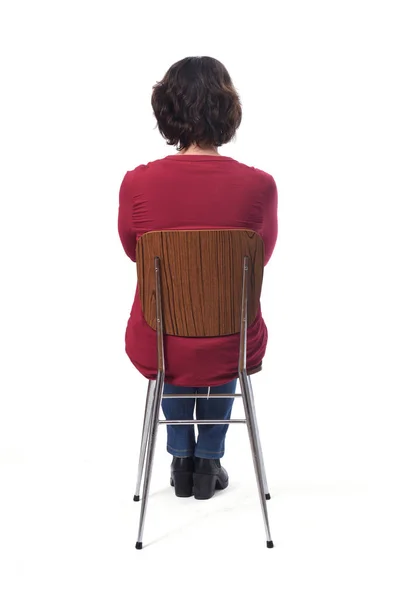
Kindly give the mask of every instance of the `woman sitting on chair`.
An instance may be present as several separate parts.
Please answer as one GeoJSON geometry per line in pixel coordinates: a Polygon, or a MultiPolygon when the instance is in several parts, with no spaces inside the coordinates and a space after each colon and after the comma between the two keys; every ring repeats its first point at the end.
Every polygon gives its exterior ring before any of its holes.
{"type": "MultiPolygon", "coordinates": [[[[248,166],[220,153],[217,149],[231,140],[240,124],[242,115],[240,99],[225,68],[218,60],[208,57],[188,57],[171,66],[162,80],[154,86],[151,100],[159,131],[169,145],[178,148],[176,153],[136,167],[125,175],[120,188],[118,224],[119,235],[126,254],[132,261],[136,261],[136,243],[140,236],[149,231],[169,229],[252,229],[262,237],[264,244],[264,267],[271,256],[277,239],[277,189],[273,177],[260,169],[248,166]]],[[[207,394],[211,385],[210,394],[235,394],[238,374],[239,334],[218,337],[182,337],[166,335],[164,342],[166,362],[164,394],[207,394]]],[[[209,499],[216,489],[225,489],[228,484],[228,474],[219,461],[224,454],[227,425],[199,425],[196,441],[194,425],[167,425],[167,450],[173,457],[171,468],[171,482],[178,497],[195,495],[196,499],[209,499]]],[[[126,351],[133,365],[149,380],[157,377],[157,344],[156,333],[143,318],[137,287],[126,331],[126,351]]],[[[211,399],[164,398],[161,406],[167,420],[193,419],[196,404],[196,419],[228,420],[231,416],[233,397],[211,399]]],[[[268,333],[260,310],[247,332],[247,374],[259,372],[266,349],[268,333]]]]}

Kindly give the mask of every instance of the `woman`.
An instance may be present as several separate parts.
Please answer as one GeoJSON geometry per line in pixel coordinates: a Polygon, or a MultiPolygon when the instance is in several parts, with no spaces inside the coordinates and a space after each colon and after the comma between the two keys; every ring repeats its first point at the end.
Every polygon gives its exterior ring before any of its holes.
{"type": "MultiPolygon", "coordinates": [[[[226,69],[218,60],[208,57],[188,57],[174,64],[154,87],[151,100],[159,131],[169,145],[177,147],[178,153],[139,166],[126,173],[120,188],[118,225],[120,238],[126,254],[135,262],[136,242],[144,232],[163,229],[246,228],[257,231],[263,237],[266,265],[274,249],[277,235],[277,188],[272,176],[256,168],[247,166],[218,152],[218,148],[232,139],[241,122],[242,113],[240,100],[226,69]]],[[[207,393],[210,385],[212,393],[235,394],[237,381],[239,350],[239,334],[213,338],[189,338],[165,335],[165,394],[207,393]]],[[[224,455],[225,439],[228,427],[219,425],[200,425],[196,439],[193,425],[183,426],[167,426],[167,450],[173,457],[171,468],[171,482],[178,497],[193,496],[198,499],[211,499],[216,489],[227,488],[228,476],[219,459],[224,455]]],[[[137,288],[126,332],[126,352],[134,365],[147,379],[156,379],[157,370],[156,332],[144,321],[137,288]]],[[[267,342],[267,330],[259,307],[256,319],[248,329],[247,348],[247,365],[249,373],[259,370],[267,342]]],[[[196,419],[230,419],[233,397],[210,399],[197,399],[196,419]]],[[[195,399],[163,398],[162,407],[166,419],[193,419],[195,399]]]]}

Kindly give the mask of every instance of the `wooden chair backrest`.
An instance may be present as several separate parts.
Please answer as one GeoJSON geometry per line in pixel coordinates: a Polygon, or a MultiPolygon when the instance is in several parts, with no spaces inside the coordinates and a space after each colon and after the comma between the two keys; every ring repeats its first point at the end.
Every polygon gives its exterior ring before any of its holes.
{"type": "Polygon", "coordinates": [[[215,229],[211,230],[174,230],[152,231],[144,234],[138,239],[136,251],[138,285],[142,310],[146,322],[156,331],[156,307],[154,258],[160,257],[163,332],[167,334],[185,337],[198,337],[221,336],[239,333],[240,329],[243,271],[243,258],[249,256],[248,327],[252,324],[258,311],[262,285],[264,261],[264,247],[262,238],[255,231],[244,229],[215,229]]]}

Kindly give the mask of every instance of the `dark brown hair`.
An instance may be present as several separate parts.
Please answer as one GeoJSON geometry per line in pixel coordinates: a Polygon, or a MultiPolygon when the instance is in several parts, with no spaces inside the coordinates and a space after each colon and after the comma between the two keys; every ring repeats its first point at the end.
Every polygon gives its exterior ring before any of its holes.
{"type": "Polygon", "coordinates": [[[200,146],[214,146],[218,147],[228,142],[233,138],[242,118],[242,111],[239,97],[233,85],[228,72],[222,63],[215,59],[207,56],[188,57],[172,65],[167,72],[162,80],[154,85],[151,99],[151,103],[160,133],[167,141],[168,145],[178,145],[178,150],[184,150],[194,143],[200,146]]]}

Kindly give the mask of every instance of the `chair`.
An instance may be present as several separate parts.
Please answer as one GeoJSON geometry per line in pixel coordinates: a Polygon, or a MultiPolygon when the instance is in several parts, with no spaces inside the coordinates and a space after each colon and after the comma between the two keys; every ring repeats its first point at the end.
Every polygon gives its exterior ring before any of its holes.
{"type": "MultiPolygon", "coordinates": [[[[156,380],[149,380],[143,426],[137,479],[134,500],[139,502],[144,463],[145,467],[143,492],[136,548],[141,550],[158,427],[159,424],[226,424],[243,423],[247,425],[267,540],[267,548],[273,548],[269,525],[266,500],[270,499],[257,423],[250,375],[261,370],[261,364],[247,373],[246,364],[247,327],[254,321],[259,305],[263,275],[264,248],[262,239],[256,232],[246,229],[213,229],[209,230],[168,230],[147,232],[140,237],[137,244],[137,275],[142,312],[146,321],[157,333],[158,370],[156,380]],[[238,374],[241,392],[231,396],[243,398],[246,419],[214,420],[159,420],[162,398],[172,397],[190,398],[194,395],[163,394],[165,373],[163,335],[201,337],[230,335],[240,332],[238,374]]],[[[228,394],[210,394],[210,387],[208,393],[195,396],[208,398],[225,397],[228,394]]]]}

